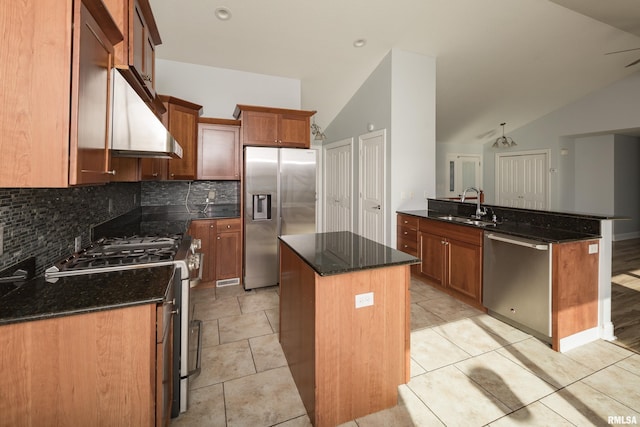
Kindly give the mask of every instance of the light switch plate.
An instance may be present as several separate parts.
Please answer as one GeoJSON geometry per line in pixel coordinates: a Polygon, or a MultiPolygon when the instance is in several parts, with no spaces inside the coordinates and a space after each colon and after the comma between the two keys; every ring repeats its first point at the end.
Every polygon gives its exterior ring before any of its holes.
{"type": "Polygon", "coordinates": [[[589,254],[594,254],[598,253],[598,244],[596,243],[594,244],[589,244],[589,254]]]}
{"type": "Polygon", "coordinates": [[[372,306],[374,303],[374,293],[372,292],[367,292],[369,293],[359,294],[355,296],[355,308],[360,308],[368,306],[372,306]]]}

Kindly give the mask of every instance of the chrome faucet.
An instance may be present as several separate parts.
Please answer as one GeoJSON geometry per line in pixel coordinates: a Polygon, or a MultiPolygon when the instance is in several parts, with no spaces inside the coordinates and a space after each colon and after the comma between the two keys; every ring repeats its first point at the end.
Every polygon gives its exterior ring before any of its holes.
{"type": "Polygon", "coordinates": [[[484,215],[488,214],[487,213],[486,209],[481,207],[480,194],[480,190],[475,187],[469,187],[464,190],[461,198],[461,202],[464,202],[466,198],[466,193],[471,190],[476,192],[477,198],[477,203],[476,212],[474,216],[477,219],[481,219],[484,215]]]}

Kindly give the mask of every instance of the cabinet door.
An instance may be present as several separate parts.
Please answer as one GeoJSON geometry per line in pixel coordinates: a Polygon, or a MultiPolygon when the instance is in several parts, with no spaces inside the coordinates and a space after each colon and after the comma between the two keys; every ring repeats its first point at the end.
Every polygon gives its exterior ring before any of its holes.
{"type": "Polygon", "coordinates": [[[110,103],[110,94],[112,58],[113,48],[95,20],[82,3],[81,8],[79,31],[79,58],[77,80],[77,84],[72,91],[72,106],[77,99],[77,110],[72,108],[70,160],[71,164],[69,180],[70,184],[83,184],[108,182],[110,178],[109,164],[110,128],[110,112],[108,107],[110,103]]]}
{"type": "Polygon", "coordinates": [[[244,111],[242,114],[243,145],[272,146],[278,146],[278,115],[273,113],[253,111],[244,111]]]}
{"type": "Polygon", "coordinates": [[[420,257],[422,261],[420,267],[420,273],[424,275],[439,285],[444,286],[445,240],[443,237],[423,232],[419,233],[420,239],[420,257]]]}
{"type": "Polygon", "coordinates": [[[220,280],[236,278],[240,278],[241,266],[241,243],[240,232],[236,231],[237,232],[219,232],[217,236],[216,259],[216,280],[220,280]]]}
{"type": "Polygon", "coordinates": [[[168,172],[169,160],[165,159],[147,158],[140,159],[141,169],[141,180],[166,180],[168,177],[168,172]]]}
{"type": "Polygon", "coordinates": [[[280,145],[295,148],[310,148],[310,121],[308,117],[290,114],[280,114],[278,117],[278,141],[280,145]]]}
{"type": "Polygon", "coordinates": [[[155,96],[153,80],[155,53],[155,47],[142,10],[138,2],[134,0],[134,5],[131,18],[129,40],[129,64],[131,69],[140,81],[147,92],[153,97],[155,96]]]}
{"type": "Polygon", "coordinates": [[[210,124],[200,123],[198,126],[198,158],[197,179],[210,180],[240,180],[240,156],[239,135],[240,131],[238,126],[232,126],[216,124],[210,124]]]}
{"type": "Polygon", "coordinates": [[[201,249],[203,254],[202,265],[202,283],[214,281],[216,276],[215,270],[216,264],[216,220],[193,220],[189,228],[188,234],[194,238],[201,239],[202,244],[201,249]]]}
{"type": "Polygon", "coordinates": [[[169,160],[169,179],[186,180],[191,180],[196,179],[197,135],[197,121],[199,116],[199,112],[180,105],[168,104],[168,129],[183,149],[183,155],[181,159],[173,159],[169,160]]]}
{"type": "Polygon", "coordinates": [[[446,277],[446,286],[471,298],[479,302],[481,301],[482,265],[482,250],[480,246],[460,241],[449,239],[447,245],[447,255],[448,259],[446,277]]]}
{"type": "Polygon", "coordinates": [[[114,157],[111,160],[111,167],[115,174],[111,178],[111,182],[136,182],[140,181],[140,159],[136,158],[114,157]]]}

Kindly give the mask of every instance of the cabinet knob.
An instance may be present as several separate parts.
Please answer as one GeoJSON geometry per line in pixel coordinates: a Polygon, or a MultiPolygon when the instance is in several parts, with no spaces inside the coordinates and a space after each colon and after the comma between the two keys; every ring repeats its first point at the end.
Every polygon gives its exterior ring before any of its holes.
{"type": "Polygon", "coordinates": [[[157,177],[158,175],[158,173],[153,173],[152,175],[153,177],[157,177]]]}
{"type": "Polygon", "coordinates": [[[407,235],[409,233],[405,231],[404,234],[405,235],[407,235]]]}
{"type": "Polygon", "coordinates": [[[217,236],[217,240],[220,240],[222,238],[219,236],[217,236]]]}
{"type": "Polygon", "coordinates": [[[210,228],[214,228],[214,225],[210,225],[210,228]]]}
{"type": "Polygon", "coordinates": [[[227,225],[227,229],[230,229],[232,227],[229,225],[227,225]]]}

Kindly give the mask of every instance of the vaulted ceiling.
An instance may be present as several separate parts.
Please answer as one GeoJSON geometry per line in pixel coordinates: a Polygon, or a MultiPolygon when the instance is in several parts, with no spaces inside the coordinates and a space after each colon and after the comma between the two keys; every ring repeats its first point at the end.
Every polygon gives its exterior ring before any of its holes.
{"type": "Polygon", "coordinates": [[[393,48],[435,57],[437,63],[436,140],[445,143],[485,143],[500,133],[500,122],[507,122],[507,133],[583,96],[639,70],[640,64],[624,67],[640,57],[640,50],[604,55],[613,51],[640,48],[640,7],[637,0],[322,0],[149,0],[164,42],[155,51],[158,58],[263,74],[301,79],[302,108],[317,110],[316,121],[323,129],[328,125],[387,53],[393,48]],[[225,6],[231,13],[231,19],[224,21],[215,18],[214,10],[225,6]],[[366,45],[359,48],[352,46],[356,39],[366,39],[366,45]]]}

